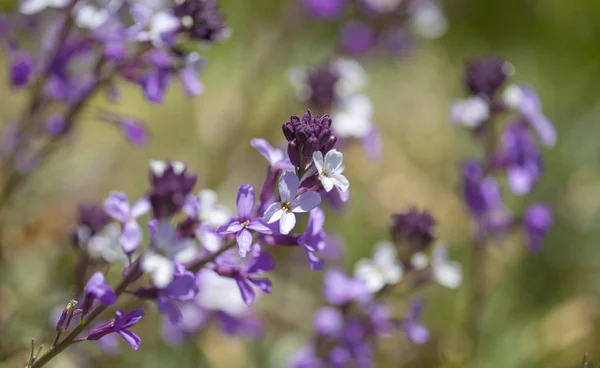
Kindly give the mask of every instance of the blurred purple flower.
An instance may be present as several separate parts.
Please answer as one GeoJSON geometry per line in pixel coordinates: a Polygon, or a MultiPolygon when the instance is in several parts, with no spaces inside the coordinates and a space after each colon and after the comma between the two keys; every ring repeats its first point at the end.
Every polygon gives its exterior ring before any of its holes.
{"type": "Polygon", "coordinates": [[[467,65],[466,70],[465,85],[473,95],[480,95],[485,96],[488,100],[492,100],[496,92],[503,84],[507,78],[512,73],[511,66],[504,60],[498,57],[483,57],[470,60],[467,65]]]}
{"type": "Polygon", "coordinates": [[[542,172],[542,160],[536,143],[524,124],[520,123],[511,123],[506,129],[502,138],[502,150],[500,155],[500,159],[507,172],[508,183],[512,192],[518,195],[523,195],[529,193],[532,189],[534,184],[540,176],[542,172]]]}
{"type": "Polygon", "coordinates": [[[150,212],[151,208],[150,201],[144,197],[131,206],[128,200],[127,195],[121,192],[112,192],[104,203],[104,207],[107,214],[118,221],[122,223],[122,234],[120,237],[120,242],[126,254],[131,254],[137,250],[143,239],[143,235],[142,230],[137,221],[138,218],[150,212]]]}
{"type": "Polygon", "coordinates": [[[421,324],[418,320],[422,312],[423,304],[422,299],[412,299],[409,303],[407,316],[402,320],[401,325],[402,330],[404,331],[408,338],[416,344],[422,344],[426,343],[429,339],[430,332],[426,327],[421,324]]]}
{"type": "Polygon", "coordinates": [[[116,299],[116,295],[110,286],[106,284],[104,275],[100,272],[96,272],[89,279],[85,287],[85,294],[82,309],[83,316],[87,314],[91,308],[95,300],[100,301],[104,305],[111,305],[115,303],[116,299]]]}
{"type": "Polygon", "coordinates": [[[329,268],[324,275],[324,283],[323,294],[326,300],[332,304],[337,305],[342,305],[352,301],[361,302],[365,302],[371,300],[371,294],[363,281],[347,276],[342,270],[335,268],[329,268]]]}
{"type": "Polygon", "coordinates": [[[144,316],[144,310],[134,310],[125,315],[121,309],[116,312],[115,318],[101,325],[91,329],[86,339],[89,340],[98,340],[111,333],[118,333],[134,350],[138,349],[141,343],[141,339],[134,333],[128,329],[138,323],[144,316]]]}
{"type": "Polygon", "coordinates": [[[303,247],[307,256],[311,270],[317,271],[322,269],[324,262],[317,257],[316,253],[324,250],[326,246],[325,239],[326,234],[323,229],[325,218],[324,212],[320,208],[316,207],[309,212],[309,218],[306,230],[298,239],[298,244],[303,247]]]}
{"type": "Polygon", "coordinates": [[[187,197],[191,192],[197,180],[197,176],[189,173],[182,162],[175,161],[171,162],[157,161],[151,161],[151,189],[148,198],[151,204],[154,218],[161,219],[171,217],[182,209],[187,197]]]}
{"type": "Polygon", "coordinates": [[[374,32],[367,24],[357,21],[352,21],[345,24],[342,29],[340,35],[340,41],[343,49],[350,54],[357,55],[364,55],[375,45],[375,36],[374,32]]]}
{"type": "Polygon", "coordinates": [[[309,14],[318,19],[325,20],[333,20],[339,18],[344,12],[348,2],[347,0],[302,0],[305,9],[309,14]]]}
{"type": "Polygon", "coordinates": [[[553,215],[552,210],[548,205],[536,203],[529,206],[524,215],[523,222],[525,229],[528,249],[532,252],[538,252],[541,248],[543,242],[546,236],[553,224],[553,215]]]}
{"type": "Polygon", "coordinates": [[[28,52],[24,51],[16,51],[12,56],[10,72],[10,79],[13,86],[18,87],[22,87],[28,84],[33,73],[35,68],[35,61],[33,57],[28,52]]]}
{"type": "Polygon", "coordinates": [[[127,140],[132,144],[136,146],[144,146],[148,140],[148,136],[146,128],[141,122],[136,120],[130,119],[124,119],[118,122],[121,129],[127,140]]]}

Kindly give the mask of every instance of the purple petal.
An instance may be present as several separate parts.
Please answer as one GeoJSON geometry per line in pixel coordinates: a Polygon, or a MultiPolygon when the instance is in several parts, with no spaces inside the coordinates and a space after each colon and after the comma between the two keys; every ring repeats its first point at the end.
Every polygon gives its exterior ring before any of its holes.
{"type": "Polygon", "coordinates": [[[379,129],[373,127],[370,132],[363,138],[363,145],[365,152],[366,157],[371,160],[380,161],[383,155],[383,144],[381,135],[379,129]]]}
{"type": "Polygon", "coordinates": [[[408,338],[416,344],[422,344],[426,343],[429,339],[429,330],[418,322],[407,320],[401,325],[408,338]]]}
{"type": "Polygon", "coordinates": [[[255,293],[252,287],[249,282],[245,279],[241,277],[236,277],[235,279],[238,285],[242,298],[244,301],[246,305],[248,305],[252,304],[255,299],[255,293]]]}
{"type": "Polygon", "coordinates": [[[139,200],[132,206],[131,211],[131,216],[135,218],[138,218],[150,212],[151,210],[151,206],[150,202],[147,198],[143,198],[139,200]]]}
{"type": "Polygon", "coordinates": [[[244,184],[239,187],[236,201],[237,207],[238,217],[243,221],[250,218],[254,206],[255,196],[254,191],[252,186],[248,184],[244,184]]]}
{"type": "Polygon", "coordinates": [[[267,235],[272,233],[271,229],[266,225],[262,219],[261,219],[253,218],[255,219],[251,219],[249,225],[246,227],[248,228],[255,231],[263,234],[267,234],[267,235]]]}
{"type": "Polygon", "coordinates": [[[260,251],[257,256],[249,260],[249,265],[245,272],[247,274],[258,274],[270,271],[275,268],[275,261],[273,257],[269,253],[265,251],[260,251]]]}
{"type": "Polygon", "coordinates": [[[321,335],[334,337],[338,335],[341,331],[344,324],[344,319],[341,313],[338,308],[332,307],[323,307],[316,311],[313,318],[313,327],[317,333],[321,335]]]}
{"type": "Polygon", "coordinates": [[[238,220],[233,220],[232,222],[227,225],[222,226],[217,229],[217,232],[221,234],[229,234],[236,233],[243,229],[242,225],[241,224],[238,220]]]}
{"type": "Polygon", "coordinates": [[[130,345],[132,349],[137,350],[141,344],[141,338],[139,337],[134,333],[128,330],[120,330],[122,331],[118,331],[119,335],[130,345]]]}
{"type": "Polygon", "coordinates": [[[302,194],[293,200],[291,202],[291,207],[292,211],[297,213],[300,212],[307,212],[317,207],[321,202],[321,198],[320,194],[314,191],[309,191],[302,194]]]}
{"type": "Polygon", "coordinates": [[[324,264],[324,261],[323,261],[317,257],[314,253],[305,248],[305,250],[309,263],[309,265],[312,271],[319,271],[323,268],[324,264]]]}
{"type": "Polygon", "coordinates": [[[196,68],[192,67],[185,67],[180,70],[179,76],[181,80],[184,87],[186,93],[190,96],[196,96],[204,92],[204,87],[203,83],[199,80],[198,76],[198,72],[196,68]]]}
{"type": "Polygon", "coordinates": [[[128,141],[132,144],[136,146],[142,146],[146,144],[148,139],[148,135],[145,126],[140,122],[135,120],[127,119],[120,122],[120,126],[123,133],[128,141]]]}
{"type": "Polygon", "coordinates": [[[248,277],[247,279],[255,285],[259,287],[262,291],[268,294],[271,294],[272,290],[272,284],[269,279],[263,278],[256,278],[248,277]]]}
{"type": "Polygon", "coordinates": [[[557,138],[557,134],[555,129],[551,122],[542,114],[536,114],[538,115],[530,116],[527,120],[528,122],[533,128],[537,133],[541,141],[545,146],[549,147],[553,147],[556,143],[557,138]]]}
{"type": "Polygon", "coordinates": [[[253,238],[251,233],[246,229],[243,229],[237,233],[236,237],[239,253],[241,257],[245,257],[248,252],[250,251],[252,244],[253,238]]]}
{"type": "Polygon", "coordinates": [[[128,218],[130,213],[130,207],[127,195],[121,192],[111,192],[108,198],[104,202],[104,208],[107,214],[113,218],[121,222],[125,222],[128,218]]]}
{"type": "Polygon", "coordinates": [[[135,220],[131,220],[124,223],[122,233],[120,237],[120,242],[122,246],[123,251],[127,254],[131,254],[137,250],[143,239],[142,231],[140,226],[135,220]]]}
{"type": "Polygon", "coordinates": [[[267,160],[271,166],[272,166],[279,161],[283,159],[283,156],[280,151],[273,148],[266,139],[260,138],[253,138],[251,141],[251,146],[257,149],[267,160]]]}
{"type": "Polygon", "coordinates": [[[182,314],[178,307],[171,301],[166,297],[162,296],[157,299],[157,303],[158,311],[162,314],[167,314],[171,322],[176,323],[180,322],[182,318],[182,314]]]}
{"type": "Polygon", "coordinates": [[[512,166],[507,169],[507,177],[509,186],[512,192],[517,195],[524,195],[530,192],[533,187],[537,174],[533,172],[527,168],[518,166],[512,166]]]}
{"type": "Polygon", "coordinates": [[[195,277],[191,272],[187,272],[182,276],[177,278],[170,283],[165,290],[165,293],[171,298],[176,299],[181,301],[190,300],[194,298],[198,291],[198,288],[195,282],[195,277]]]}
{"type": "MultiPolygon", "coordinates": [[[[123,329],[128,328],[136,324],[143,318],[145,314],[143,310],[137,309],[130,312],[121,319],[119,328],[123,329]]],[[[117,311],[117,315],[120,312],[122,315],[123,311],[117,311]]],[[[115,321],[115,326],[116,328],[117,324],[115,321]]]]}
{"type": "Polygon", "coordinates": [[[280,197],[282,202],[291,202],[295,198],[299,185],[299,180],[295,173],[290,171],[287,171],[281,175],[279,183],[279,191],[280,197]]]}

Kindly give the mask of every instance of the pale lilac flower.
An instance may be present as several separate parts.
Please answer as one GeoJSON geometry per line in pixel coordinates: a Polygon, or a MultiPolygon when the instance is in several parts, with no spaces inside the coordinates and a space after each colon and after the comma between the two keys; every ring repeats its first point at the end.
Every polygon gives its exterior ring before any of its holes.
{"type": "Polygon", "coordinates": [[[429,339],[430,331],[417,320],[420,318],[423,306],[423,303],[421,299],[414,299],[409,302],[408,311],[408,315],[402,320],[401,325],[402,330],[404,331],[408,338],[416,344],[422,344],[426,343],[429,339]]]}
{"type": "Polygon", "coordinates": [[[324,262],[317,257],[316,253],[324,250],[326,246],[326,235],[323,229],[325,218],[324,212],[320,208],[316,207],[309,212],[309,218],[306,230],[298,239],[298,244],[304,248],[309,262],[310,268],[315,271],[322,269],[324,262]]]}
{"type": "Polygon", "coordinates": [[[231,218],[231,211],[226,207],[218,203],[217,193],[215,191],[208,189],[203,189],[198,193],[199,203],[199,210],[198,214],[200,221],[210,226],[217,227],[227,224],[231,218]]]}
{"type": "Polygon", "coordinates": [[[111,15],[110,11],[105,7],[97,7],[88,3],[78,3],[73,11],[75,15],[75,22],[79,27],[94,30],[105,24],[109,19],[111,15]]]}
{"type": "Polygon", "coordinates": [[[366,302],[370,300],[372,295],[364,281],[347,276],[342,270],[335,268],[329,268],[324,275],[324,280],[323,295],[328,302],[335,305],[342,305],[352,301],[361,302],[366,302]]]}
{"type": "Polygon", "coordinates": [[[278,169],[285,170],[289,170],[293,169],[293,166],[289,160],[284,150],[275,148],[271,146],[267,140],[262,138],[253,138],[251,141],[251,146],[257,149],[262,156],[266,159],[271,167],[278,169]]]}
{"type": "Polygon", "coordinates": [[[323,158],[323,154],[319,151],[314,152],[313,157],[313,161],[318,174],[318,176],[326,192],[331,191],[335,186],[343,192],[347,191],[349,187],[349,183],[346,177],[342,175],[343,169],[343,154],[335,149],[331,149],[323,158]]]}
{"type": "Polygon", "coordinates": [[[279,221],[281,234],[288,234],[295,227],[296,221],[295,213],[302,213],[307,212],[318,206],[322,200],[320,196],[317,192],[311,191],[307,191],[297,196],[297,192],[299,187],[299,180],[294,172],[288,171],[282,174],[279,181],[279,193],[281,201],[271,204],[267,209],[263,218],[269,224],[279,221]]]}
{"type": "Polygon", "coordinates": [[[205,64],[204,59],[197,52],[193,52],[186,55],[184,61],[184,66],[179,72],[179,76],[184,88],[185,92],[190,96],[196,96],[204,92],[204,86],[202,82],[198,79],[198,73],[205,64]]]}
{"type": "Polygon", "coordinates": [[[542,243],[553,224],[553,214],[551,208],[547,205],[536,203],[529,206],[524,215],[523,222],[526,234],[527,246],[531,252],[538,252],[541,248],[542,243]]]}
{"type": "Polygon", "coordinates": [[[454,103],[451,109],[451,119],[454,124],[458,124],[470,128],[475,128],[479,126],[484,122],[490,118],[490,107],[487,100],[479,96],[473,96],[466,99],[457,101],[454,103]]]}
{"type": "Polygon", "coordinates": [[[24,14],[29,15],[41,12],[47,8],[62,8],[68,5],[69,0],[21,0],[19,8],[20,12],[24,14]]]}
{"type": "Polygon", "coordinates": [[[99,232],[91,237],[85,228],[80,229],[79,235],[80,245],[93,261],[101,259],[108,263],[116,263],[125,264],[128,258],[121,245],[120,238],[122,234],[121,225],[116,223],[112,223],[107,225],[99,232]]]}
{"type": "Polygon", "coordinates": [[[251,256],[246,265],[242,267],[238,266],[233,266],[226,264],[217,264],[212,270],[221,276],[231,278],[236,281],[243,300],[248,305],[252,304],[255,299],[255,293],[253,285],[258,287],[264,292],[270,294],[272,290],[272,286],[270,280],[266,278],[259,278],[255,276],[272,270],[275,266],[275,261],[267,251],[261,251],[260,246],[256,245],[252,250],[251,256]]]}
{"type": "Polygon", "coordinates": [[[435,39],[444,35],[448,28],[448,22],[446,17],[440,6],[433,1],[429,1],[425,1],[415,2],[409,11],[411,12],[410,20],[413,31],[420,36],[427,39],[435,39]]]}
{"type": "Polygon", "coordinates": [[[264,234],[270,234],[271,231],[262,220],[252,215],[255,201],[255,196],[253,187],[248,184],[239,186],[237,198],[237,207],[238,217],[234,219],[227,225],[222,226],[217,230],[222,234],[236,234],[236,239],[240,255],[244,258],[251,249],[253,237],[249,230],[264,234]]]}
{"type": "Polygon", "coordinates": [[[434,279],[441,285],[453,289],[455,289],[459,287],[462,281],[462,269],[460,263],[455,261],[450,261],[448,258],[448,248],[445,244],[439,243],[432,248],[432,258],[431,265],[434,279]]]}
{"type": "Polygon", "coordinates": [[[377,292],[387,285],[393,285],[399,282],[403,275],[403,268],[397,257],[397,253],[394,243],[383,241],[375,245],[372,259],[362,258],[355,264],[354,273],[356,278],[364,281],[369,291],[373,293],[377,292]]]}
{"type": "Polygon", "coordinates": [[[549,120],[545,117],[541,110],[541,103],[539,97],[531,87],[524,85],[510,85],[504,90],[503,97],[504,103],[508,106],[519,111],[523,116],[528,124],[536,131],[539,136],[541,141],[545,146],[552,147],[556,144],[556,131],[549,120]]]}
{"type": "Polygon", "coordinates": [[[104,305],[111,305],[115,303],[116,299],[116,295],[110,286],[106,284],[104,274],[101,272],[96,272],[89,279],[85,287],[85,294],[82,309],[83,316],[87,314],[91,308],[95,300],[100,301],[104,305]]]}
{"type": "Polygon", "coordinates": [[[123,250],[126,254],[131,254],[137,250],[143,239],[143,235],[142,230],[137,221],[138,218],[150,212],[151,208],[150,202],[145,198],[138,200],[132,207],[129,202],[126,194],[119,192],[112,192],[104,203],[105,212],[122,224],[122,234],[120,239],[123,250]]]}
{"type": "Polygon", "coordinates": [[[138,323],[144,316],[144,310],[135,310],[125,315],[122,310],[118,310],[114,319],[107,322],[90,330],[86,340],[98,340],[107,335],[113,333],[118,333],[134,350],[138,349],[141,343],[141,339],[134,333],[128,329],[138,323]]]}

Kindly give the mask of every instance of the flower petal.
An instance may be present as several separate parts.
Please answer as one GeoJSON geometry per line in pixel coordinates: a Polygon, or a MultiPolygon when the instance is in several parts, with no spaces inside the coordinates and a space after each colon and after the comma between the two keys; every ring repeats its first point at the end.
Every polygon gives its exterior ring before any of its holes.
{"type": "Polygon", "coordinates": [[[343,154],[336,149],[332,149],[325,155],[324,166],[323,170],[328,174],[336,173],[341,166],[343,162],[343,154]]]}
{"type": "Polygon", "coordinates": [[[236,239],[240,256],[245,257],[246,255],[251,249],[253,239],[252,235],[248,230],[244,228],[236,234],[236,239]]]}
{"type": "Polygon", "coordinates": [[[118,334],[130,345],[132,349],[137,350],[141,344],[142,341],[140,337],[139,337],[134,333],[128,330],[120,330],[122,331],[118,331],[118,334]]]}
{"type": "Polygon", "coordinates": [[[384,276],[380,269],[369,259],[363,258],[358,261],[355,266],[354,273],[356,278],[364,281],[368,290],[372,292],[376,292],[382,289],[386,283],[384,276]]]}
{"type": "Polygon", "coordinates": [[[249,282],[245,279],[241,277],[236,277],[235,280],[236,281],[241,294],[243,300],[246,305],[248,305],[252,304],[255,299],[255,293],[252,287],[249,282]]]}
{"type": "Polygon", "coordinates": [[[272,232],[270,228],[266,225],[262,219],[258,219],[254,218],[255,219],[251,219],[249,225],[246,227],[257,232],[264,234],[271,234],[272,232]]]}
{"type": "Polygon", "coordinates": [[[127,254],[131,254],[137,250],[143,239],[142,231],[140,226],[135,220],[131,220],[124,223],[121,235],[119,239],[122,246],[123,251],[127,254]]]}
{"type": "Polygon", "coordinates": [[[270,224],[280,220],[284,212],[281,207],[281,203],[279,202],[275,202],[270,205],[265,212],[264,217],[263,215],[263,220],[270,224]]]}
{"type": "Polygon", "coordinates": [[[282,211],[282,213],[280,221],[280,232],[285,235],[290,233],[289,232],[295,227],[296,221],[295,214],[291,212],[288,212],[282,211]]]}
{"type": "Polygon", "coordinates": [[[348,190],[349,186],[349,182],[345,176],[341,174],[337,174],[333,173],[335,174],[329,174],[329,176],[333,184],[334,185],[339,188],[342,192],[346,192],[348,190]]]}
{"type": "Polygon", "coordinates": [[[258,287],[264,292],[268,294],[272,293],[272,284],[270,280],[265,278],[256,278],[248,277],[248,280],[258,287]]]}
{"type": "Polygon", "coordinates": [[[319,180],[320,180],[323,187],[326,192],[330,192],[333,189],[334,185],[334,184],[331,178],[326,176],[320,175],[319,176],[319,180]]]}
{"type": "Polygon", "coordinates": [[[135,218],[141,217],[142,216],[150,212],[151,210],[151,206],[150,202],[147,198],[143,198],[139,200],[132,206],[130,215],[135,218]]]}
{"type": "Polygon", "coordinates": [[[317,172],[321,173],[323,170],[324,165],[324,161],[323,154],[319,151],[315,151],[312,156],[314,165],[317,171],[317,172]]]}
{"type": "Polygon", "coordinates": [[[295,197],[299,186],[299,180],[295,173],[291,171],[286,171],[281,175],[279,183],[279,191],[280,197],[282,202],[288,202],[292,201],[295,197]]]}
{"type": "Polygon", "coordinates": [[[258,274],[267,272],[273,270],[275,267],[275,261],[273,257],[269,253],[265,251],[261,251],[255,258],[250,260],[247,268],[245,272],[247,274],[258,274]]]}
{"type": "Polygon", "coordinates": [[[249,218],[252,212],[254,205],[255,197],[254,190],[252,186],[248,184],[244,184],[239,187],[236,201],[237,207],[238,217],[244,221],[249,218]]]}
{"type": "Polygon", "coordinates": [[[127,195],[121,192],[111,192],[108,198],[104,202],[104,208],[107,214],[113,218],[121,222],[125,222],[128,218],[130,214],[130,206],[128,200],[127,195]]]}
{"type": "Polygon", "coordinates": [[[321,202],[321,198],[320,194],[314,191],[309,191],[302,194],[290,202],[292,212],[306,212],[310,211],[318,206],[321,202]]]}
{"type": "Polygon", "coordinates": [[[237,220],[233,220],[227,225],[222,226],[217,229],[217,232],[221,234],[230,234],[239,232],[242,228],[242,227],[241,223],[237,220]]]}

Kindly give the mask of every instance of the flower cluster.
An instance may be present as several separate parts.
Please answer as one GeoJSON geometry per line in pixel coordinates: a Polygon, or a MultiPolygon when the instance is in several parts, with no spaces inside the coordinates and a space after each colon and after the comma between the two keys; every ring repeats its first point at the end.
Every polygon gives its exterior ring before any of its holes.
{"type": "Polygon", "coordinates": [[[409,52],[413,45],[413,38],[416,36],[428,39],[434,39],[443,35],[447,29],[447,20],[439,3],[435,0],[302,0],[303,7],[313,18],[323,21],[341,21],[340,42],[343,49],[346,53],[353,55],[362,55],[369,52],[379,45],[385,48],[391,55],[402,56],[409,52]],[[353,17],[348,14],[357,15],[353,17]]]}
{"type": "Polygon", "coordinates": [[[471,130],[474,136],[482,142],[486,154],[483,159],[466,161],[462,167],[462,189],[465,202],[472,215],[475,235],[478,238],[497,237],[512,229],[522,227],[526,235],[526,242],[530,251],[535,252],[540,250],[542,243],[553,222],[552,211],[548,206],[540,203],[533,203],[520,215],[512,213],[503,201],[499,176],[505,176],[510,191],[517,196],[524,196],[530,193],[543,173],[543,162],[539,146],[553,147],[556,141],[556,133],[552,125],[543,114],[539,98],[533,89],[527,85],[517,84],[506,85],[508,80],[513,73],[513,66],[498,57],[490,57],[471,60],[467,66],[464,84],[470,95],[465,99],[455,102],[451,110],[452,123],[471,130]]]}
{"type": "Polygon", "coordinates": [[[294,368],[315,367],[347,367],[351,366],[370,367],[374,366],[372,351],[380,338],[392,334],[397,330],[404,332],[411,341],[417,344],[424,344],[429,338],[429,330],[418,321],[423,307],[423,299],[414,295],[408,303],[406,315],[401,318],[393,317],[390,309],[384,302],[385,296],[397,289],[412,291],[431,280],[436,280],[441,284],[451,288],[457,288],[462,280],[461,266],[456,262],[448,261],[446,247],[438,243],[430,249],[435,240],[434,230],[435,222],[429,213],[411,209],[407,212],[393,216],[392,235],[393,241],[383,241],[375,246],[372,259],[363,258],[356,263],[353,277],[338,268],[329,268],[324,275],[323,297],[330,304],[317,310],[313,316],[314,340],[296,353],[289,365],[294,368]]]}

